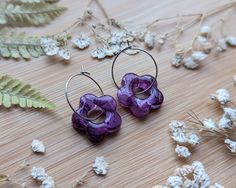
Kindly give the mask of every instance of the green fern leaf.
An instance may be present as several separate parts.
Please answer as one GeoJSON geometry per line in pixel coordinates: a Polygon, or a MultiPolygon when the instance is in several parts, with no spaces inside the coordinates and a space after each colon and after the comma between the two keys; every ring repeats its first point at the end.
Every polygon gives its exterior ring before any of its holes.
{"type": "Polygon", "coordinates": [[[41,95],[41,93],[34,89],[32,89],[30,85],[25,84],[20,81],[13,78],[8,75],[4,75],[0,74],[0,105],[2,105],[7,108],[11,107],[13,105],[18,105],[22,108],[43,108],[54,109],[55,105],[47,100],[44,96],[41,95]]]}
{"type": "Polygon", "coordinates": [[[9,177],[8,176],[4,174],[0,174],[0,182],[8,181],[9,179],[9,177]]]}
{"type": "Polygon", "coordinates": [[[67,8],[56,6],[58,5],[47,3],[42,2],[40,3],[21,3],[23,4],[11,3],[1,2],[0,5],[0,25],[10,25],[15,27],[16,26],[38,26],[46,24],[50,22],[63,13],[66,9],[67,8]]]}
{"type": "Polygon", "coordinates": [[[0,33],[0,56],[4,57],[5,58],[12,58],[17,59],[21,57],[28,59],[32,57],[36,58],[45,54],[40,44],[40,38],[36,37],[27,36],[23,33],[17,33],[13,31],[9,30],[2,30],[0,33]]]}
{"type": "Polygon", "coordinates": [[[11,3],[53,3],[58,2],[58,0],[10,0],[11,3]]]}

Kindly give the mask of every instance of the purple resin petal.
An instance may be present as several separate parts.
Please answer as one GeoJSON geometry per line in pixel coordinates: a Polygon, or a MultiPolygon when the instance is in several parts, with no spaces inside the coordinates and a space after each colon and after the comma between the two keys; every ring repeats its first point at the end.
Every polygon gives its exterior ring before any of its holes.
{"type": "Polygon", "coordinates": [[[90,140],[94,142],[98,142],[102,141],[105,136],[105,135],[110,134],[116,132],[120,129],[121,123],[121,117],[116,111],[117,104],[114,98],[110,96],[106,95],[99,97],[96,96],[92,94],[86,94],[81,97],[80,102],[79,108],[75,111],[78,113],[73,113],[72,117],[72,121],[74,129],[80,132],[85,132],[90,140]],[[105,119],[103,122],[99,123],[95,123],[91,121],[84,118],[84,117],[88,117],[87,116],[90,111],[96,110],[94,109],[99,110],[105,115],[105,119]]]}
{"type": "Polygon", "coordinates": [[[152,109],[159,109],[164,100],[164,97],[162,93],[157,87],[157,82],[153,76],[149,75],[147,75],[139,76],[133,73],[128,73],[122,78],[121,87],[118,91],[117,95],[119,103],[123,106],[129,108],[129,109],[134,116],[139,117],[143,117],[149,114],[152,109]],[[153,82],[154,80],[154,83],[150,89],[145,92],[148,97],[144,99],[141,99],[135,96],[134,90],[137,89],[146,90],[153,82]]]}

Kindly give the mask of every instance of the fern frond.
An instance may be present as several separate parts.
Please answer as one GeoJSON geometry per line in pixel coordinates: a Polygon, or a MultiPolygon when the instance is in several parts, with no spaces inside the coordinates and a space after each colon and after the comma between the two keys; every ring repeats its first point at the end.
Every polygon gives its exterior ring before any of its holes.
{"type": "Polygon", "coordinates": [[[22,82],[13,78],[8,75],[4,75],[0,74],[0,105],[2,105],[7,108],[11,107],[13,105],[18,105],[22,108],[43,108],[54,109],[55,105],[47,100],[44,96],[42,96],[40,92],[39,92],[34,89],[32,89],[30,85],[22,83],[22,82]]]}
{"type": "Polygon", "coordinates": [[[21,4],[5,3],[1,3],[0,6],[0,25],[4,25],[21,26],[37,26],[49,23],[50,22],[63,13],[66,9],[67,8],[61,7],[60,7],[54,4],[44,3],[25,3],[21,4]]]}
{"type": "Polygon", "coordinates": [[[5,58],[14,58],[16,59],[22,57],[26,59],[28,59],[32,57],[34,57],[36,58],[45,54],[40,44],[40,38],[27,36],[23,33],[19,33],[21,34],[12,31],[6,30],[4,30],[0,32],[0,56],[1,56],[5,58]]]}
{"type": "Polygon", "coordinates": [[[17,3],[55,3],[59,1],[60,0],[9,0],[6,2],[17,3]]]}

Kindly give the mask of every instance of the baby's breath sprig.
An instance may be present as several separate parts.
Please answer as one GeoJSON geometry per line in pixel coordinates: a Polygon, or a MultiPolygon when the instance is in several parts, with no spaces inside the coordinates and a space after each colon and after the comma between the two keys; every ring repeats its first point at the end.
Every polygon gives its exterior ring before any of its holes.
{"type": "Polygon", "coordinates": [[[217,183],[213,184],[212,183],[208,174],[206,173],[204,165],[200,162],[199,161],[195,161],[190,165],[185,165],[181,167],[176,169],[174,175],[168,177],[168,178],[165,185],[162,186],[158,185],[151,187],[154,188],[176,188],[185,187],[183,188],[191,187],[195,187],[214,188],[222,188],[224,187],[217,183]]]}
{"type": "Polygon", "coordinates": [[[221,88],[223,89],[218,89],[215,93],[210,95],[210,98],[218,103],[223,112],[223,113],[218,122],[217,122],[211,118],[207,118],[201,119],[199,117],[196,113],[192,111],[188,113],[190,117],[186,122],[180,121],[175,120],[170,123],[170,130],[171,138],[175,141],[177,145],[175,151],[179,157],[187,158],[191,155],[191,151],[193,147],[200,143],[200,137],[205,137],[213,136],[222,141],[227,147],[232,154],[236,154],[236,106],[231,100],[228,90],[221,88]]]}
{"type": "MultiPolygon", "coordinates": [[[[196,69],[200,67],[202,61],[209,56],[211,52],[215,49],[217,53],[224,52],[229,47],[236,47],[236,37],[231,36],[224,34],[224,24],[226,19],[220,19],[215,23],[221,23],[220,32],[222,37],[218,39],[214,39],[212,35],[214,25],[210,26],[211,25],[202,25],[206,19],[219,13],[227,10],[236,6],[236,2],[231,2],[229,3],[202,14],[196,15],[196,19],[194,19],[191,25],[192,26],[198,23],[200,27],[197,31],[193,39],[189,44],[183,45],[179,44],[175,39],[175,54],[171,62],[172,66],[177,67],[184,65],[185,68],[190,69],[196,69]]],[[[181,34],[187,29],[191,27],[186,28],[181,30],[181,34]]],[[[176,31],[177,35],[179,32],[177,29],[176,31]]]]}
{"type": "Polygon", "coordinates": [[[70,54],[69,47],[71,38],[72,40],[73,46],[80,50],[83,50],[90,46],[92,39],[96,46],[96,47],[92,49],[91,54],[92,58],[101,59],[113,56],[119,52],[128,45],[127,42],[132,43],[135,39],[134,34],[121,25],[118,21],[110,17],[101,3],[97,0],[91,0],[89,3],[87,8],[80,19],[79,17],[75,22],[62,32],[55,34],[51,36],[41,38],[41,45],[46,55],[50,56],[57,55],[57,54],[67,60],[71,59],[70,58],[70,54]],[[92,3],[96,3],[106,19],[106,23],[104,23],[97,18],[94,14],[90,7],[92,3]],[[72,35],[73,31],[78,28],[80,33],[72,39],[72,35]],[[61,43],[58,41],[61,36],[71,36],[69,37],[62,37],[67,42],[61,43]],[[88,32],[84,33],[79,30],[85,29],[88,32]]]}
{"type": "Polygon", "coordinates": [[[62,32],[51,36],[50,38],[54,39],[61,35],[65,35],[66,34],[71,37],[67,41],[67,46],[59,47],[52,39],[48,40],[53,44],[51,49],[53,53],[47,51],[50,44],[42,46],[47,56],[58,54],[68,61],[70,58],[70,53],[68,45],[70,44],[70,39],[72,39],[72,45],[81,51],[87,48],[92,44],[96,45],[91,51],[91,56],[96,59],[102,59],[113,56],[120,52],[123,48],[130,44],[138,45],[143,45],[150,50],[156,47],[160,50],[167,40],[169,40],[173,42],[175,50],[175,54],[170,63],[175,67],[183,66],[188,69],[196,69],[200,67],[202,61],[206,59],[215,48],[217,52],[223,52],[229,47],[236,47],[236,37],[230,36],[224,34],[223,23],[228,19],[221,19],[217,21],[222,23],[221,30],[222,36],[218,39],[214,39],[212,35],[213,30],[213,26],[207,25],[203,25],[206,19],[236,6],[236,2],[231,2],[211,10],[203,13],[181,14],[164,18],[158,18],[148,24],[143,31],[136,31],[128,30],[115,19],[111,18],[99,0],[91,0],[88,5],[87,9],[83,13],[82,17],[78,18],[75,22],[62,32]],[[175,29],[171,29],[171,30],[161,34],[152,31],[153,26],[161,22],[169,21],[170,20],[177,20],[175,29]],[[180,38],[186,30],[187,30],[197,24],[200,24],[191,42],[184,44],[179,43],[180,38]],[[105,17],[106,22],[100,21],[102,20],[95,16],[90,6],[95,3],[105,17]],[[72,37],[72,31],[79,27],[79,35],[72,37]],[[83,27],[87,32],[81,32],[83,27]],[[189,21],[182,21],[190,17],[189,21]]]}

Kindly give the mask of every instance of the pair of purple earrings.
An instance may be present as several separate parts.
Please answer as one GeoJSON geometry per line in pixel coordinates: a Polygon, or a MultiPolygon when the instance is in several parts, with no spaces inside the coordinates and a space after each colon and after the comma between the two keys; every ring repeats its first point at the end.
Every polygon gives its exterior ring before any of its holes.
{"type": "MultiPolygon", "coordinates": [[[[128,46],[118,53],[113,61],[111,73],[112,73],[112,78],[116,87],[118,88],[117,94],[117,98],[120,105],[130,110],[131,114],[138,118],[141,118],[147,116],[151,110],[160,108],[162,103],[163,103],[164,97],[162,93],[158,88],[157,83],[158,68],[155,59],[146,51],[142,49],[131,46],[128,46]],[[133,50],[143,52],[149,56],[154,63],[156,71],[155,77],[148,75],[139,76],[133,73],[128,73],[123,76],[121,83],[121,87],[119,87],[115,80],[114,75],[114,66],[117,59],[121,53],[126,53],[127,50],[133,50]],[[141,94],[145,94],[145,99],[137,96],[141,94]]],[[[120,129],[122,121],[120,116],[116,110],[117,106],[117,102],[113,97],[109,95],[105,95],[102,89],[98,83],[92,78],[88,72],[82,72],[69,78],[66,84],[65,93],[66,98],[69,105],[74,112],[72,118],[73,128],[77,131],[86,133],[87,137],[93,142],[98,142],[102,141],[105,136],[116,132],[120,129]],[[97,85],[101,92],[103,96],[98,97],[93,94],[88,93],[82,96],[80,99],[79,107],[76,110],[71,104],[68,97],[68,87],[71,80],[76,77],[81,75],[89,78],[97,85]],[[100,112],[94,117],[88,117],[94,112],[100,112]],[[100,122],[94,122],[102,116],[105,118],[100,122]]]]}

